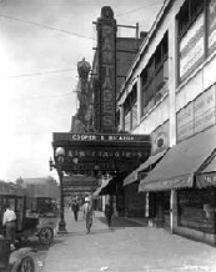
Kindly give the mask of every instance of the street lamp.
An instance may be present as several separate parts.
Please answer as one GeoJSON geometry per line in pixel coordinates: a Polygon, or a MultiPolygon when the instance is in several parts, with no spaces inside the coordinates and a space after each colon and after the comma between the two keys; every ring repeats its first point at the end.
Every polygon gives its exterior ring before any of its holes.
{"type": "Polygon", "coordinates": [[[55,156],[55,163],[53,162],[51,158],[50,158],[49,162],[50,170],[51,172],[53,168],[55,168],[58,174],[60,183],[60,214],[59,229],[59,233],[63,233],[66,232],[66,224],[64,218],[64,203],[63,184],[63,166],[65,159],[65,151],[63,147],[60,147],[56,148],[54,156],[55,156]]]}

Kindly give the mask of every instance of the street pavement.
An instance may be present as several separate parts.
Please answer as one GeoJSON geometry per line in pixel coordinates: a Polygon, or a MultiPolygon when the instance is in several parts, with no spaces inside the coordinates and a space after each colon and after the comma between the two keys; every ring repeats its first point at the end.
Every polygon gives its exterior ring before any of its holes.
{"type": "Polygon", "coordinates": [[[119,218],[115,217],[113,220],[113,225],[110,230],[107,226],[104,217],[102,213],[96,213],[92,229],[90,234],[86,234],[85,223],[80,213],[78,222],[75,222],[71,212],[67,211],[65,215],[68,233],[63,235],[57,235],[54,244],[50,247],[45,260],[44,272],[95,272],[99,271],[116,272],[183,272],[187,271],[192,272],[216,272],[216,248],[208,245],[190,240],[176,235],[171,235],[166,229],[144,226],[142,222],[138,223],[124,218],[119,218]]]}

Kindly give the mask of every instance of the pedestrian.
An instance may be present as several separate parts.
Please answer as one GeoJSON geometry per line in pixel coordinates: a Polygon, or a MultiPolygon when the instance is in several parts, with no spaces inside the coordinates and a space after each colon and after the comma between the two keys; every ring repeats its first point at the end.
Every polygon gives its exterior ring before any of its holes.
{"type": "Polygon", "coordinates": [[[105,208],[105,216],[107,221],[108,227],[111,227],[111,221],[113,213],[113,206],[111,200],[110,202],[110,199],[108,203],[106,203],[105,208]]]}
{"type": "Polygon", "coordinates": [[[3,219],[2,223],[4,227],[5,225],[6,231],[5,236],[6,240],[10,243],[10,247],[12,251],[13,250],[15,249],[15,243],[16,225],[16,215],[12,208],[11,208],[10,204],[6,204],[5,209],[5,211],[3,215],[3,219]]]}
{"type": "Polygon", "coordinates": [[[79,208],[79,204],[77,200],[75,199],[72,203],[72,207],[71,207],[74,214],[74,217],[75,221],[78,221],[78,216],[79,208]]]}
{"type": "Polygon", "coordinates": [[[91,232],[90,231],[93,221],[93,209],[92,202],[91,202],[89,197],[87,197],[86,196],[85,201],[83,208],[83,213],[86,224],[86,228],[87,234],[91,232]]]}

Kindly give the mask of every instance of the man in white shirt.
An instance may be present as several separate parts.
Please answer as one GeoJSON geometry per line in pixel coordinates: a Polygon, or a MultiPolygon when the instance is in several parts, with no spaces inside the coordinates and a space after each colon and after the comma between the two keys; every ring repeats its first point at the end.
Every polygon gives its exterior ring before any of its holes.
{"type": "Polygon", "coordinates": [[[11,208],[9,204],[7,206],[6,204],[6,209],[3,215],[3,219],[2,223],[6,228],[6,240],[8,240],[9,241],[11,245],[11,249],[13,249],[15,248],[14,244],[15,244],[16,224],[16,215],[15,213],[11,208]]]}

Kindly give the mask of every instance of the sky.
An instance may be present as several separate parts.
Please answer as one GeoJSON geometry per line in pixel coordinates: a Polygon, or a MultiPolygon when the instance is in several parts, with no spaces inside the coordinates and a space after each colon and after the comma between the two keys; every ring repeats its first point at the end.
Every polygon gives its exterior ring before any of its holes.
{"type": "MultiPolygon", "coordinates": [[[[56,177],[55,171],[50,172],[48,162],[52,154],[52,132],[69,132],[71,124],[71,117],[76,113],[77,101],[76,86],[78,82],[77,64],[83,57],[92,64],[94,49],[96,45],[96,32],[95,25],[91,23],[100,17],[101,6],[111,6],[118,24],[133,25],[139,23],[141,31],[149,30],[164,0],[59,0],[0,0],[0,128],[0,148],[1,152],[0,159],[0,180],[13,181],[20,177],[26,178],[51,176],[56,177]]],[[[121,27],[118,31],[118,36],[135,35],[134,31],[129,33],[121,27]]]]}

